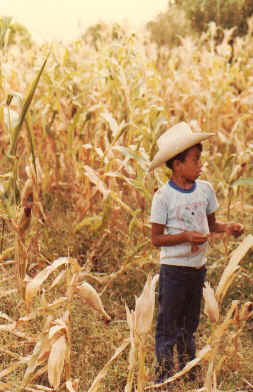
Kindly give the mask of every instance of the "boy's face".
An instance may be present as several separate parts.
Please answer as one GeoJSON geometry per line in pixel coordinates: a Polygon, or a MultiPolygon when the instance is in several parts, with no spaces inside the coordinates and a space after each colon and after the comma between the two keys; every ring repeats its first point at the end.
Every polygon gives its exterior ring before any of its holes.
{"type": "Polygon", "coordinates": [[[184,178],[187,182],[193,182],[200,176],[202,164],[201,163],[201,152],[199,148],[195,146],[191,147],[193,148],[190,148],[186,156],[184,161],[180,162],[179,160],[178,168],[180,176],[184,178]]]}

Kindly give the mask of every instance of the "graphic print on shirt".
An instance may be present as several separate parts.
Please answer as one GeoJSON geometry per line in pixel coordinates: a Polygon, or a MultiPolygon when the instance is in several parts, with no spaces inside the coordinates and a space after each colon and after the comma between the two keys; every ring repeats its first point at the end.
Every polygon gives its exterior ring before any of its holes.
{"type": "MultiPolygon", "coordinates": [[[[176,211],[176,215],[178,220],[181,224],[183,231],[195,231],[203,233],[207,233],[206,220],[205,207],[205,203],[201,202],[195,202],[190,204],[184,204],[177,207],[176,211]]],[[[197,245],[192,245],[191,252],[195,255],[200,252],[200,247],[197,245]]]]}

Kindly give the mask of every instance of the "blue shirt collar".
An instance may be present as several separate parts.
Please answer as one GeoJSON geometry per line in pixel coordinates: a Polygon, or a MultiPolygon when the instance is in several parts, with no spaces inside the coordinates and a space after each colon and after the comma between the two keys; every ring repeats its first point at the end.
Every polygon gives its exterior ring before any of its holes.
{"type": "Polygon", "coordinates": [[[172,187],[174,189],[182,193],[191,193],[195,190],[197,185],[195,181],[192,186],[192,187],[188,189],[184,189],[175,184],[171,178],[168,183],[168,185],[172,187]]]}

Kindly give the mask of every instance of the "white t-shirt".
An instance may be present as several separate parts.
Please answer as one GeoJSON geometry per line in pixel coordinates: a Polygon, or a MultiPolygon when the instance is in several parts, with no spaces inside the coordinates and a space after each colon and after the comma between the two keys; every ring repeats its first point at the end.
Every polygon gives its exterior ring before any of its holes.
{"type": "MultiPolygon", "coordinates": [[[[154,194],[151,211],[151,223],[156,223],[165,225],[164,234],[176,234],[187,231],[197,231],[203,233],[209,233],[209,229],[207,215],[216,211],[218,207],[218,203],[216,199],[215,193],[210,183],[198,179],[190,190],[185,190],[177,187],[171,180],[163,186],[154,194]]],[[[161,247],[160,258],[161,264],[195,267],[199,268],[206,263],[206,251],[208,244],[206,241],[204,244],[192,247],[192,244],[186,242],[181,244],[161,247]]]]}

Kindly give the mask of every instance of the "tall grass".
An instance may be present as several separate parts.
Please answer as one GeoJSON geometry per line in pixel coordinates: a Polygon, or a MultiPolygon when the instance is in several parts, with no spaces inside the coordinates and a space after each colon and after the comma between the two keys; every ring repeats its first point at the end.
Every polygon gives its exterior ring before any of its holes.
{"type": "MultiPolygon", "coordinates": [[[[203,177],[213,182],[220,203],[219,218],[236,220],[245,224],[246,230],[245,240],[251,244],[252,223],[252,131],[253,117],[251,109],[253,67],[251,63],[252,45],[252,22],[247,36],[235,39],[233,64],[227,62],[227,34],[220,45],[216,46],[213,29],[197,41],[189,37],[181,40],[181,45],[173,49],[159,51],[148,41],[121,29],[116,40],[108,27],[106,42],[94,48],[80,40],[69,45],[53,44],[47,63],[48,45],[34,46],[25,52],[19,47],[6,48],[1,63],[0,157],[1,167],[1,286],[0,391],[59,391],[108,390],[112,391],[151,388],[154,372],[153,323],[144,334],[137,333],[132,310],[124,311],[134,307],[134,297],[139,295],[148,277],[158,272],[158,253],[150,243],[149,211],[153,193],[167,178],[170,172],[162,168],[152,175],[147,169],[156,149],[156,139],[168,127],[181,120],[194,121],[193,125],[217,134],[214,140],[203,152],[205,163],[203,177]],[[130,341],[128,323],[131,330],[130,341]]],[[[208,391],[218,388],[235,391],[252,385],[250,337],[252,266],[251,245],[244,251],[244,263],[238,271],[239,258],[231,276],[225,268],[239,242],[218,236],[213,241],[209,254],[209,282],[218,287],[216,292],[221,318],[213,324],[203,317],[200,326],[198,363],[202,364],[203,388],[208,391]],[[236,353],[238,372],[231,377],[231,362],[228,358],[236,353]],[[220,358],[223,341],[232,342],[231,350],[227,349],[220,358]]],[[[180,388],[185,391],[193,388],[184,379],[184,374],[195,362],[174,378],[182,380],[180,388]]]]}

